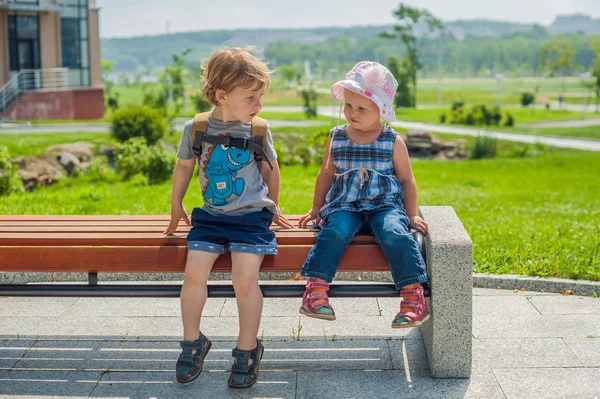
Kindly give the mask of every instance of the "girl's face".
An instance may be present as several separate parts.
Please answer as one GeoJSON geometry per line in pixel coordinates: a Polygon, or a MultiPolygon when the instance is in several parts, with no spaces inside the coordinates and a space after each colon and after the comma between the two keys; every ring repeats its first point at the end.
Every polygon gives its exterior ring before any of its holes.
{"type": "Polygon", "coordinates": [[[380,118],[380,111],[377,105],[372,101],[350,90],[344,89],[344,103],[343,105],[345,118],[354,129],[367,131],[377,129],[381,125],[380,118]]]}

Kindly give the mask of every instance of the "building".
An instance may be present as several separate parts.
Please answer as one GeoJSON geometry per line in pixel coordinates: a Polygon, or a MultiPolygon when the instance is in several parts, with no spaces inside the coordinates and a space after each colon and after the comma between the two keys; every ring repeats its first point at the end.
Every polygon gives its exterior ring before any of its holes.
{"type": "Polygon", "coordinates": [[[94,0],[0,0],[0,117],[7,119],[31,120],[54,119],[97,119],[104,117],[104,99],[102,83],[98,18],[98,10],[94,0]]]}

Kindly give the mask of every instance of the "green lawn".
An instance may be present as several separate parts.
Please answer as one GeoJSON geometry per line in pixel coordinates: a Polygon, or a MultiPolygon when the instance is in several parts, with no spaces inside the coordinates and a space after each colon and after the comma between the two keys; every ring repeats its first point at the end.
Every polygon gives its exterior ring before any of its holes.
{"type": "MultiPolygon", "coordinates": [[[[424,205],[452,205],[474,241],[474,268],[476,272],[517,274],[600,280],[600,260],[595,253],[600,242],[600,199],[597,186],[600,173],[600,153],[539,147],[527,157],[514,157],[523,144],[499,142],[499,155],[497,159],[454,162],[423,160],[413,160],[413,169],[419,188],[419,204],[424,205]]],[[[169,212],[170,182],[149,187],[142,180],[124,181],[113,172],[67,180],[47,188],[0,198],[0,212],[4,214],[165,214],[169,212]]],[[[319,167],[282,166],[281,208],[287,213],[303,213],[310,207],[315,178],[319,167]]],[[[45,146],[55,143],[90,139],[98,144],[112,141],[108,135],[92,134],[73,134],[69,135],[32,135],[19,138],[0,136],[0,145],[9,144],[14,153],[43,153],[45,146]]],[[[201,204],[201,194],[195,179],[184,202],[188,210],[201,204]]],[[[172,137],[168,141],[176,143],[178,137],[172,137]]],[[[442,136],[453,140],[459,136],[442,136]]]]}
{"type": "Polygon", "coordinates": [[[596,126],[579,127],[561,128],[537,128],[533,129],[529,128],[518,128],[515,130],[525,133],[538,135],[555,136],[560,136],[578,138],[583,138],[600,140],[600,125],[596,126]]]}
{"type": "MultiPolygon", "coordinates": [[[[536,109],[521,107],[505,107],[500,110],[504,118],[505,113],[510,113],[514,118],[516,124],[539,122],[544,121],[567,120],[576,120],[581,119],[581,113],[564,110],[556,110],[536,109]]],[[[446,123],[449,123],[451,119],[451,110],[447,108],[421,109],[413,109],[401,108],[396,110],[396,115],[398,120],[411,121],[416,121],[426,123],[440,123],[440,115],[446,114],[446,123]]],[[[592,114],[588,114],[588,117],[592,117],[592,114]]],[[[496,127],[488,127],[492,129],[496,127]]]]}

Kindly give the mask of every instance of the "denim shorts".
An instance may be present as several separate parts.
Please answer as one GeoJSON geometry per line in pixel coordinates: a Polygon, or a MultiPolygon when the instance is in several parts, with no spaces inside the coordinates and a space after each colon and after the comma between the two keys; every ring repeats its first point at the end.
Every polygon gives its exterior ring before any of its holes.
{"type": "Polygon", "coordinates": [[[194,208],[191,218],[192,227],[187,237],[188,250],[199,250],[212,253],[243,252],[272,255],[277,253],[277,245],[274,232],[270,228],[274,214],[265,209],[261,211],[239,216],[214,216],[199,208],[194,208]]]}

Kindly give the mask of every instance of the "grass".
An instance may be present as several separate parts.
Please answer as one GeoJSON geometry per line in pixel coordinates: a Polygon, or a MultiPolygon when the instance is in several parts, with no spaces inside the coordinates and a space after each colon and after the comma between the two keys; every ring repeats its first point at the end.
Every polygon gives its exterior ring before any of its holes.
{"type": "MultiPolygon", "coordinates": [[[[559,93],[563,92],[567,102],[580,103],[585,101],[585,97],[581,97],[582,88],[580,78],[569,78],[563,79],[526,77],[528,78],[513,78],[507,77],[502,80],[501,100],[502,104],[519,104],[522,92],[528,92],[535,93],[539,103],[543,103],[550,100],[557,101],[559,93]]],[[[498,96],[498,84],[495,77],[487,78],[445,78],[441,80],[442,98],[442,104],[449,104],[459,100],[465,101],[469,104],[496,104],[498,96]]],[[[272,83],[265,96],[265,105],[302,105],[303,101],[296,88],[285,88],[272,83]]],[[[124,106],[142,103],[144,91],[156,91],[160,88],[158,84],[146,84],[145,86],[139,85],[115,86],[114,90],[119,93],[119,104],[124,106]]],[[[417,104],[438,104],[438,78],[428,78],[418,80],[417,104]]],[[[185,88],[188,104],[192,104],[190,96],[198,92],[200,88],[189,85],[185,88]]],[[[321,105],[331,104],[331,97],[326,93],[319,93],[317,102],[321,105]]],[[[326,81],[316,82],[317,87],[326,91],[332,85],[328,78],[326,81]]],[[[588,100],[594,102],[595,98],[588,100]]]]}
{"type": "Polygon", "coordinates": [[[554,128],[517,128],[516,130],[522,131],[523,133],[539,135],[554,136],[558,136],[578,138],[583,138],[600,140],[600,126],[587,126],[585,127],[554,128]]]}
{"type": "Polygon", "coordinates": [[[301,112],[266,112],[262,111],[257,115],[263,118],[268,120],[272,119],[275,120],[293,120],[298,121],[302,120],[302,121],[306,120],[321,121],[331,122],[332,118],[326,116],[318,115],[314,118],[310,118],[310,119],[306,117],[305,113],[301,112]]]}
{"type": "MultiPolygon", "coordinates": [[[[424,205],[452,205],[473,240],[474,271],[479,272],[600,280],[600,260],[597,253],[600,242],[600,199],[597,187],[600,165],[600,153],[539,147],[500,141],[498,147],[500,156],[495,159],[449,162],[429,160],[413,160],[413,169],[419,188],[419,204],[424,205]]],[[[170,182],[153,186],[146,185],[142,178],[125,181],[112,172],[101,175],[90,175],[63,181],[47,188],[0,198],[0,213],[5,214],[168,214],[170,200],[170,182]]],[[[307,167],[282,167],[281,209],[286,213],[303,213],[310,207],[318,165],[307,167]]],[[[42,154],[47,145],[82,140],[101,144],[111,142],[109,134],[71,134],[67,135],[34,135],[15,137],[0,136],[0,145],[10,144],[12,149],[23,154],[42,154]]],[[[184,202],[188,210],[202,203],[200,190],[194,178],[184,202]]],[[[279,133],[299,132],[308,134],[316,129],[311,128],[287,128],[279,133]]],[[[442,135],[444,139],[456,140],[460,136],[442,135]]],[[[176,143],[179,138],[173,137],[167,141],[176,143]]],[[[465,138],[469,144],[474,138],[465,138]]]]}
{"type": "Polygon", "coordinates": [[[61,144],[82,141],[89,142],[93,144],[97,147],[103,144],[109,144],[113,141],[108,133],[92,133],[80,132],[78,133],[60,133],[40,134],[18,135],[8,134],[4,135],[0,135],[0,146],[6,146],[10,155],[13,157],[24,155],[33,155],[38,156],[43,155],[46,149],[51,146],[61,144]]]}
{"type": "MultiPolygon", "coordinates": [[[[521,107],[502,107],[501,112],[503,116],[508,112],[513,116],[517,124],[538,122],[545,121],[574,120],[581,119],[581,113],[564,110],[555,110],[537,109],[521,107]]],[[[401,108],[396,110],[396,115],[398,120],[411,121],[416,121],[426,123],[440,123],[440,116],[445,113],[447,124],[451,119],[451,109],[447,108],[419,109],[413,109],[401,108]]],[[[466,104],[468,106],[473,104],[466,104]]],[[[490,127],[492,130],[494,127],[490,127]]]]}

